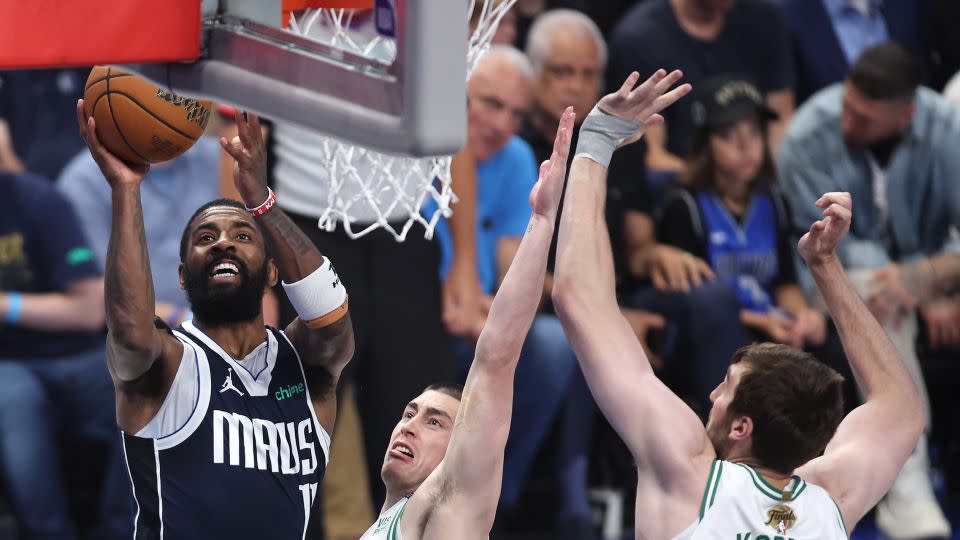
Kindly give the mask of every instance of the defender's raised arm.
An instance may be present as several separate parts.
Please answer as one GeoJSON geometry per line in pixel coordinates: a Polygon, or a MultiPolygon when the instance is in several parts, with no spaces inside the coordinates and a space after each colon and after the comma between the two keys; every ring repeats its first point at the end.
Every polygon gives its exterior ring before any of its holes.
{"type": "Polygon", "coordinates": [[[855,378],[866,399],[864,404],[852,411],[843,421],[822,456],[802,467],[799,472],[828,490],[838,504],[848,527],[852,528],[888,490],[917,442],[924,427],[924,417],[919,392],[892,343],[862,300],[845,274],[836,250],[850,226],[852,201],[848,193],[826,193],[816,203],[823,211],[823,218],[815,222],[799,242],[800,253],[806,261],[836,324],[855,378]]]}
{"type": "Polygon", "coordinates": [[[493,301],[488,318],[479,339],[474,360],[467,378],[454,428],[444,460],[417,491],[409,503],[400,528],[406,538],[470,538],[486,536],[493,524],[502,480],[504,451],[510,428],[515,370],[523,344],[540,301],[548,256],[563,184],[574,116],[572,109],[567,109],[561,120],[551,159],[541,165],[539,179],[529,195],[533,212],[518,251],[493,301]],[[415,534],[413,527],[426,515],[430,515],[421,535],[415,534]]]}
{"type": "Polygon", "coordinates": [[[702,424],[695,414],[656,377],[629,324],[622,317],[616,301],[611,247],[604,216],[607,166],[615,148],[637,140],[648,125],[663,122],[658,112],[691,90],[688,84],[671,89],[679,80],[682,73],[659,71],[638,87],[639,74],[633,72],[618,91],[603,98],[581,127],[579,144],[567,186],[564,211],[561,220],[553,296],[556,308],[598,405],[627,444],[638,464],[637,522],[645,524],[643,532],[649,538],[673,537],[696,518],[697,508],[714,453],[702,424]],[[670,512],[663,511],[669,500],[670,512]]]}

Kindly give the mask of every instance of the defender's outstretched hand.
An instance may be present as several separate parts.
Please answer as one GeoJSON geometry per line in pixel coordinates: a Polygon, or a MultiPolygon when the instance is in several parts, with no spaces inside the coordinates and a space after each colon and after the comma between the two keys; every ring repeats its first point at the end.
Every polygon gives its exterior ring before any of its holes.
{"type": "Polygon", "coordinates": [[[632,72],[617,92],[604,96],[581,124],[576,156],[589,159],[607,168],[615,150],[639,139],[649,125],[660,123],[663,119],[659,112],[689,92],[692,86],[685,84],[670,89],[682,76],[682,72],[675,70],[668,75],[661,68],[640,86],[635,87],[639,77],[638,72],[632,72]]]}
{"type": "Polygon", "coordinates": [[[571,139],[571,135],[575,118],[573,107],[568,107],[561,117],[555,140],[553,151],[549,160],[544,161],[540,166],[539,177],[530,194],[530,204],[534,213],[546,217],[552,221],[556,218],[564,183],[571,139]]]}
{"type": "Polygon", "coordinates": [[[95,118],[87,116],[84,107],[84,99],[77,101],[76,112],[80,135],[88,147],[92,155],[111,187],[132,186],[138,186],[149,169],[147,164],[134,165],[125,162],[108,150],[98,139],[96,132],[95,118]]]}
{"type": "Polygon", "coordinates": [[[260,122],[256,115],[243,111],[237,110],[234,115],[239,134],[228,141],[223,137],[219,138],[221,145],[224,149],[236,162],[234,169],[234,182],[243,200],[250,206],[257,206],[268,197],[267,178],[266,147],[260,122]]]}
{"type": "Polygon", "coordinates": [[[618,148],[638,140],[648,126],[663,122],[663,117],[658,113],[685,95],[692,89],[691,84],[684,84],[671,89],[683,76],[681,70],[675,70],[667,74],[666,70],[660,69],[639,86],[635,86],[641,77],[638,72],[632,72],[617,91],[603,97],[598,104],[599,109],[609,115],[640,123],[640,127],[632,136],[620,141],[618,148]]]}
{"type": "Polygon", "coordinates": [[[823,209],[824,218],[813,223],[808,231],[799,241],[798,248],[801,255],[810,266],[827,262],[836,257],[836,248],[849,229],[852,215],[852,199],[849,193],[843,192],[831,192],[825,194],[816,202],[816,206],[823,209]]]}

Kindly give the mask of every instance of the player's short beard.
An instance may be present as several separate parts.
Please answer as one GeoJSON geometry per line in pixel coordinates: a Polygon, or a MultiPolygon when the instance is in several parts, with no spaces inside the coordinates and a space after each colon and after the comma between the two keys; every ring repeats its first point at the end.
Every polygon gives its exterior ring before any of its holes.
{"type": "Polygon", "coordinates": [[[212,262],[199,270],[192,270],[185,264],[185,288],[195,318],[201,322],[213,326],[220,326],[228,324],[253,320],[261,314],[262,298],[265,291],[268,278],[268,265],[264,263],[252,272],[241,260],[230,257],[223,257],[212,262]],[[228,260],[237,265],[241,282],[235,287],[212,286],[210,272],[216,265],[228,260]]]}
{"type": "Polygon", "coordinates": [[[715,450],[717,458],[722,459],[726,459],[729,454],[732,442],[728,437],[731,424],[731,417],[728,411],[723,417],[717,418],[707,424],[707,434],[715,450]]]}

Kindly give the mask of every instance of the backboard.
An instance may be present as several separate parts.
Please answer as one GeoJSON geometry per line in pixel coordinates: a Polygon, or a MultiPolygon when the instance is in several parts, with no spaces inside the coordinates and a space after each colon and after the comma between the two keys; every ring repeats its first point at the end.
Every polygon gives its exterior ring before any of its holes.
{"type": "Polygon", "coordinates": [[[274,118],[296,123],[364,147],[388,153],[418,156],[453,154],[462,146],[465,136],[465,80],[467,48],[467,0],[377,0],[375,9],[364,12],[338,12],[342,16],[355,17],[357,26],[364,25],[378,36],[382,46],[363,52],[336,42],[327,21],[314,21],[313,28],[284,29],[282,0],[203,0],[202,5],[202,46],[198,62],[188,63],[144,64],[128,67],[183,94],[216,99],[274,118]]]}
{"type": "Polygon", "coordinates": [[[454,154],[465,139],[465,79],[467,56],[467,0],[178,0],[170,3],[132,2],[128,0],[50,0],[43,2],[19,0],[0,3],[0,18],[8,29],[0,32],[0,68],[76,66],[99,64],[122,65],[177,93],[238,106],[270,118],[292,122],[358,145],[392,154],[426,156],[454,154]],[[351,6],[365,3],[374,5],[374,9],[300,9],[306,6],[351,6]],[[366,49],[357,47],[355,42],[367,32],[376,46],[366,49]]]}
{"type": "Polygon", "coordinates": [[[401,242],[414,224],[421,224],[428,238],[439,220],[451,214],[451,156],[461,148],[466,137],[466,79],[479,58],[487,51],[499,22],[516,0],[178,0],[159,4],[118,0],[16,0],[0,3],[0,20],[19,31],[0,32],[0,68],[118,65],[148,77],[162,90],[242,108],[276,121],[274,136],[299,131],[305,144],[315,150],[312,165],[326,186],[318,226],[331,231],[340,223],[353,239],[383,227],[401,242]],[[44,31],[36,30],[41,19],[44,31]]]}

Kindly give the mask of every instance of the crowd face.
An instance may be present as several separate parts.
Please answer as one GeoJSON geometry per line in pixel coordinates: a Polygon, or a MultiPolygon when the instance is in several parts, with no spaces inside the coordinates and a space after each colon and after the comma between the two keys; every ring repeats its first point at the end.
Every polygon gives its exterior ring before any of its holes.
{"type": "Polygon", "coordinates": [[[874,144],[899,136],[907,129],[912,118],[914,104],[900,100],[879,100],[871,99],[858,90],[850,81],[845,81],[843,92],[843,106],[841,120],[841,126],[844,139],[849,146],[856,148],[867,148],[874,144]]]}
{"type": "Polygon", "coordinates": [[[401,418],[393,431],[385,456],[381,472],[382,479],[389,490],[398,493],[413,493],[439,465],[445,456],[452,433],[460,402],[456,398],[435,390],[428,390],[409,403],[405,409],[401,418]]]}
{"type": "Polygon", "coordinates": [[[480,62],[472,75],[468,85],[468,144],[477,162],[482,163],[504,148],[509,141],[520,129],[529,110],[531,98],[531,83],[521,70],[503,58],[486,58],[480,62]]]}
{"type": "Polygon", "coordinates": [[[736,0],[693,0],[695,4],[697,4],[700,9],[714,14],[718,16],[723,16],[735,6],[736,0]]]}
{"type": "Polygon", "coordinates": [[[710,135],[709,142],[715,168],[714,175],[718,182],[717,189],[722,192],[727,188],[741,190],[756,178],[763,163],[763,159],[766,148],[764,133],[761,121],[757,115],[752,114],[726,127],[716,131],[710,135]]]}
{"type": "Polygon", "coordinates": [[[577,122],[582,121],[599,99],[604,68],[600,47],[590,35],[584,32],[570,32],[569,34],[554,36],[551,41],[549,55],[544,61],[536,82],[535,95],[537,106],[552,118],[559,120],[565,108],[572,105],[577,115],[577,122]]]}

